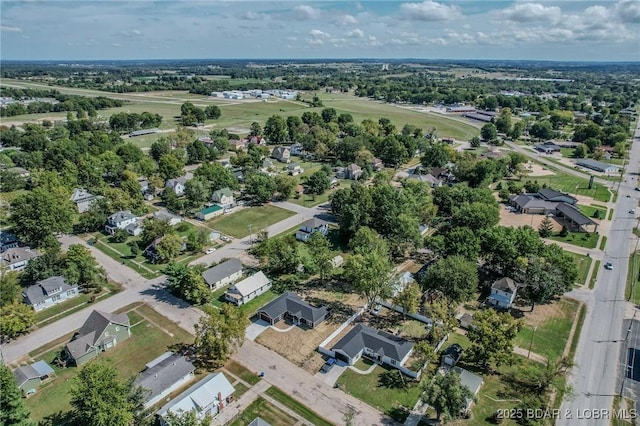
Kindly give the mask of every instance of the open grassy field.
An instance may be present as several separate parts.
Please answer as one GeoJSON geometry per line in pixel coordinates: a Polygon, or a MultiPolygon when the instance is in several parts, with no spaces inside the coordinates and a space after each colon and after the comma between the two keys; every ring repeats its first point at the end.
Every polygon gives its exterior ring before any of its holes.
{"type": "MultiPolygon", "coordinates": [[[[524,348],[528,348],[531,343],[531,351],[549,357],[558,358],[563,354],[576,313],[579,306],[579,302],[573,299],[563,298],[548,307],[545,318],[539,323],[535,324],[531,324],[525,318],[525,324],[516,337],[515,342],[516,346],[524,348]]],[[[544,308],[539,306],[536,309],[544,308]]]]}
{"type": "Polygon", "coordinates": [[[273,426],[288,426],[296,424],[297,419],[296,419],[291,416],[260,397],[259,397],[251,404],[232,422],[230,426],[245,426],[252,422],[256,417],[260,417],[273,426]]]}
{"type": "Polygon", "coordinates": [[[598,183],[594,182],[592,189],[588,189],[588,179],[567,175],[554,170],[556,174],[547,176],[537,176],[528,180],[535,180],[542,186],[546,184],[546,186],[572,195],[581,195],[592,198],[598,201],[604,202],[608,202],[610,198],[610,192],[606,187],[598,183]]]}
{"type": "Polygon", "coordinates": [[[237,238],[243,238],[250,234],[249,225],[251,225],[253,234],[285,219],[294,215],[296,213],[271,205],[266,205],[244,208],[230,214],[224,214],[208,221],[207,224],[210,227],[237,238]]]}
{"type": "MultiPolygon", "coordinates": [[[[132,326],[130,338],[120,343],[113,349],[102,354],[92,362],[103,362],[114,367],[121,378],[128,379],[143,369],[145,364],[163,353],[172,345],[192,341],[192,336],[172,322],[160,315],[152,309],[145,305],[138,305],[129,313],[132,326]],[[148,317],[152,322],[146,321],[148,317]]],[[[69,402],[70,398],[68,393],[79,370],[76,366],[61,368],[52,363],[62,347],[57,346],[37,358],[47,361],[56,371],[56,377],[49,382],[30,398],[26,400],[26,404],[35,420],[40,420],[59,411],[67,411],[70,407],[69,402]]]]}
{"type": "MultiPolygon", "coordinates": [[[[406,388],[399,380],[399,370],[377,365],[372,372],[366,375],[362,375],[348,369],[341,375],[337,382],[341,389],[368,404],[379,409],[391,417],[399,421],[403,421],[406,416],[401,407],[413,408],[421,393],[421,389],[419,385],[405,377],[407,384],[406,388]]],[[[358,367],[364,370],[370,366],[370,362],[363,360],[358,367]]]]}
{"type": "Polygon", "coordinates": [[[589,269],[593,260],[592,258],[585,255],[575,253],[565,250],[565,254],[566,253],[573,258],[577,266],[578,270],[578,275],[576,279],[576,284],[581,285],[585,285],[589,269]]]}

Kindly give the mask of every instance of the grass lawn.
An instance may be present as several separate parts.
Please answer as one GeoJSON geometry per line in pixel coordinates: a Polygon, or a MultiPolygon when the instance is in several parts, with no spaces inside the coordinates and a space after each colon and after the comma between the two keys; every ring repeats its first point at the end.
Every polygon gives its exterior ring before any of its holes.
{"type": "MultiPolygon", "coordinates": [[[[117,370],[121,378],[129,378],[141,371],[148,362],[165,352],[169,346],[179,343],[192,341],[192,336],[167,319],[145,305],[140,305],[133,311],[129,313],[131,324],[139,323],[131,328],[131,337],[120,343],[113,349],[102,354],[92,362],[100,361],[112,366],[117,370]],[[161,330],[161,328],[173,334],[173,337],[161,330]],[[155,325],[144,318],[149,318],[155,325]]],[[[37,358],[44,360],[50,364],[56,372],[56,377],[31,397],[26,400],[26,404],[31,413],[33,419],[39,420],[60,410],[67,411],[70,407],[69,402],[70,398],[68,393],[72,386],[73,380],[79,370],[75,367],[59,368],[52,362],[61,349],[59,345],[37,358]]]]}
{"type": "Polygon", "coordinates": [[[285,219],[294,215],[296,213],[271,205],[265,205],[245,208],[239,211],[229,214],[222,215],[208,221],[207,225],[219,231],[237,238],[243,238],[250,234],[248,225],[252,225],[252,230],[255,233],[285,219]]]}
{"type": "Polygon", "coordinates": [[[274,386],[272,386],[265,391],[265,394],[284,405],[316,426],[331,426],[331,423],[298,401],[286,394],[278,388],[274,386]]]}
{"type": "Polygon", "coordinates": [[[275,293],[270,290],[253,299],[247,303],[236,308],[243,313],[249,318],[255,314],[258,309],[267,303],[275,299],[279,295],[275,293]]]}
{"type": "Polygon", "coordinates": [[[592,189],[588,189],[588,179],[563,174],[557,170],[554,169],[555,175],[543,176],[536,176],[535,179],[541,186],[545,184],[549,187],[572,195],[576,194],[594,198],[596,200],[603,202],[608,202],[610,198],[610,192],[605,186],[594,182],[592,189]]]}
{"type": "Polygon", "coordinates": [[[593,260],[592,258],[585,255],[575,253],[565,250],[565,253],[572,257],[576,265],[577,265],[578,275],[576,279],[576,284],[585,285],[589,269],[593,260]]]}
{"type": "Polygon", "coordinates": [[[568,232],[567,236],[561,237],[558,232],[548,238],[552,240],[570,244],[581,247],[592,249],[596,247],[599,239],[599,235],[594,233],[578,232],[568,232]]]}
{"type": "Polygon", "coordinates": [[[604,251],[606,245],[607,239],[606,235],[605,237],[604,235],[601,240],[598,248],[600,249],[598,250],[602,250],[604,251]]]}
{"type": "Polygon", "coordinates": [[[595,285],[600,268],[601,262],[600,260],[596,260],[592,275],[588,285],[589,289],[594,289],[595,285]]]}
{"type": "Polygon", "coordinates": [[[297,420],[291,416],[259,396],[255,401],[246,408],[229,426],[245,426],[252,422],[256,417],[260,417],[273,426],[289,426],[295,424],[297,420]]]}
{"type": "Polygon", "coordinates": [[[257,383],[261,380],[256,373],[250,371],[240,364],[232,360],[230,360],[225,364],[224,369],[228,371],[251,385],[255,385],[257,383]]]}
{"type": "Polygon", "coordinates": [[[528,348],[531,343],[533,334],[532,352],[547,356],[548,357],[559,358],[562,354],[565,348],[574,319],[577,310],[579,306],[579,302],[572,299],[564,298],[556,302],[557,305],[557,315],[550,317],[540,324],[534,332],[530,325],[526,325],[522,327],[515,340],[515,345],[524,348],[528,348]]]}
{"type": "Polygon", "coordinates": [[[578,204],[577,206],[580,211],[585,215],[588,217],[592,218],[596,218],[596,211],[597,213],[597,218],[602,219],[606,218],[606,212],[607,214],[606,208],[598,208],[592,205],[582,205],[578,204]]]}
{"type": "Polygon", "coordinates": [[[638,285],[640,281],[640,252],[636,252],[634,255],[629,258],[629,266],[627,278],[626,293],[626,299],[631,301],[636,304],[640,304],[640,286],[638,285]]]}
{"type": "Polygon", "coordinates": [[[368,404],[379,409],[395,419],[403,422],[406,416],[403,412],[402,407],[413,408],[421,393],[421,388],[417,383],[411,382],[409,378],[405,376],[408,386],[405,388],[397,387],[400,371],[382,366],[376,366],[372,372],[366,375],[362,375],[348,369],[341,375],[338,381],[341,389],[368,404]],[[390,386],[385,386],[386,382],[390,386]]]}
{"type": "Polygon", "coordinates": [[[463,335],[456,332],[451,332],[447,341],[443,346],[442,349],[444,349],[453,344],[456,343],[458,344],[465,349],[470,347],[471,343],[469,339],[468,339],[466,335],[463,335]]]}
{"type": "Polygon", "coordinates": [[[425,326],[422,322],[415,320],[407,318],[408,319],[402,322],[398,329],[402,334],[403,337],[421,338],[426,336],[427,332],[425,326]]]}
{"type": "Polygon", "coordinates": [[[304,194],[298,198],[293,197],[286,201],[297,204],[304,207],[312,207],[321,204],[327,203],[331,195],[332,194],[339,189],[345,188],[349,187],[352,181],[346,180],[339,180],[338,187],[331,189],[320,195],[312,196],[314,195],[304,194]]]}

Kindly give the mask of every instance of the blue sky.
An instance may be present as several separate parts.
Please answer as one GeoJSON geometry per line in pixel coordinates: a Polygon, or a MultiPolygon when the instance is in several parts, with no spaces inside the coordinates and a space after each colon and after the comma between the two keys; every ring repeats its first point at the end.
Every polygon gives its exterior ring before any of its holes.
{"type": "Polygon", "coordinates": [[[0,58],[7,60],[51,60],[234,58],[406,58],[445,59],[510,59],[640,61],[640,0],[563,1],[503,1],[481,0],[441,1],[240,1],[154,1],[142,0],[126,1],[3,0],[0,4],[0,58]]]}

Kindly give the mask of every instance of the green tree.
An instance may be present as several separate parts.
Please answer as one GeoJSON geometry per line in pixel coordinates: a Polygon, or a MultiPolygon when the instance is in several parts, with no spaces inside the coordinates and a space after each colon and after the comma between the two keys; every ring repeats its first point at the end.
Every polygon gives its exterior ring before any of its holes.
{"type": "Polygon", "coordinates": [[[307,181],[308,191],[311,194],[316,195],[320,195],[324,193],[328,189],[330,185],[330,181],[327,175],[324,171],[318,171],[309,176],[307,181]]]}
{"type": "Polygon", "coordinates": [[[358,230],[350,241],[349,246],[354,253],[355,254],[362,254],[362,255],[373,252],[379,253],[380,255],[385,256],[388,254],[389,250],[387,242],[377,233],[369,227],[363,226],[358,230]]]}
{"type": "Polygon", "coordinates": [[[510,108],[506,107],[502,108],[498,116],[495,121],[495,125],[498,132],[501,132],[507,134],[511,131],[512,125],[512,119],[511,117],[512,113],[510,108]]]}
{"type": "Polygon", "coordinates": [[[79,244],[74,244],[69,246],[68,250],[64,256],[64,275],[70,282],[79,284],[81,286],[93,290],[99,290],[106,282],[106,273],[93,256],[89,249],[79,244]]]}
{"type": "Polygon", "coordinates": [[[178,414],[168,411],[163,417],[163,421],[166,426],[208,426],[213,422],[211,417],[208,413],[204,418],[200,419],[196,416],[196,411],[192,410],[185,412],[180,410],[178,414]]]}
{"type": "Polygon", "coordinates": [[[0,335],[9,338],[13,338],[28,331],[35,323],[35,313],[32,307],[19,302],[17,303],[8,304],[0,308],[0,317],[2,320],[0,323],[0,335]]]}
{"type": "Polygon", "coordinates": [[[140,248],[137,240],[131,240],[127,242],[127,245],[130,249],[131,254],[134,258],[138,256],[140,253],[140,248]]]}
{"type": "Polygon", "coordinates": [[[160,175],[164,180],[176,178],[182,176],[184,173],[184,162],[173,154],[164,154],[158,161],[158,171],[160,175]]]}
{"type": "Polygon", "coordinates": [[[264,240],[256,246],[255,251],[261,258],[261,264],[264,269],[273,274],[286,274],[295,273],[298,267],[301,262],[301,258],[296,241],[293,235],[289,235],[282,238],[277,238],[264,240]]]}
{"type": "Polygon", "coordinates": [[[344,266],[344,279],[352,285],[354,289],[366,299],[368,305],[371,306],[379,298],[384,298],[390,294],[392,273],[393,267],[388,256],[375,251],[370,253],[360,254],[355,254],[348,258],[344,266]]]}
{"type": "Polygon", "coordinates": [[[245,187],[245,193],[253,199],[257,204],[262,204],[272,199],[276,189],[276,185],[274,179],[269,175],[262,173],[253,173],[246,178],[245,187]]]}
{"type": "Polygon", "coordinates": [[[492,123],[486,123],[481,129],[481,136],[484,141],[488,142],[493,141],[497,139],[497,131],[496,126],[492,123]]]}
{"type": "Polygon", "coordinates": [[[497,225],[500,219],[499,206],[495,200],[490,203],[477,202],[469,203],[464,203],[453,210],[451,221],[452,226],[457,227],[466,227],[470,229],[478,230],[491,227],[497,225]]]}
{"type": "Polygon", "coordinates": [[[538,228],[538,231],[541,238],[547,238],[551,236],[553,232],[553,225],[550,218],[546,215],[541,222],[538,228]]]}
{"type": "Polygon", "coordinates": [[[471,300],[477,289],[479,280],[476,262],[468,260],[461,256],[451,256],[438,260],[435,264],[428,268],[423,280],[423,284],[425,288],[437,290],[441,291],[451,302],[461,303],[471,300]]]}
{"type": "Polygon", "coordinates": [[[311,261],[318,269],[322,281],[326,280],[327,277],[332,268],[331,260],[333,256],[331,252],[331,245],[328,239],[323,235],[316,232],[311,235],[307,241],[306,245],[311,256],[311,261]]]}
{"type": "Polygon", "coordinates": [[[267,119],[264,129],[264,135],[267,140],[269,144],[282,144],[287,140],[288,132],[287,124],[285,120],[282,116],[277,115],[273,115],[267,119]]]}
{"type": "Polygon", "coordinates": [[[13,375],[7,366],[0,364],[0,425],[5,426],[33,426],[36,424],[29,419],[29,412],[25,406],[21,391],[18,386],[13,375]]]}
{"type": "Polygon", "coordinates": [[[487,369],[493,364],[497,366],[504,364],[510,364],[513,359],[514,340],[521,326],[520,322],[512,317],[509,313],[499,313],[493,309],[485,309],[474,314],[474,322],[467,335],[472,344],[469,350],[471,359],[481,367],[487,369]]]}
{"type": "Polygon", "coordinates": [[[123,243],[128,239],[129,235],[126,230],[119,228],[114,233],[111,237],[111,240],[116,243],[123,243]]]}
{"type": "Polygon", "coordinates": [[[218,106],[214,105],[208,105],[204,110],[205,114],[208,119],[216,119],[220,118],[221,114],[221,110],[218,106]]]}
{"type": "Polygon", "coordinates": [[[414,282],[407,284],[404,290],[395,296],[393,300],[394,304],[402,308],[403,318],[405,318],[407,313],[410,314],[416,313],[420,305],[422,294],[419,286],[414,282]]]}
{"type": "Polygon", "coordinates": [[[542,139],[548,139],[552,138],[554,134],[553,127],[552,123],[548,120],[545,120],[534,123],[529,131],[530,135],[537,138],[542,139]]]}
{"type": "Polygon", "coordinates": [[[177,263],[171,263],[164,271],[168,277],[167,282],[167,286],[170,292],[176,296],[192,304],[202,304],[207,302],[210,295],[210,290],[201,274],[205,268],[200,265],[195,267],[187,267],[186,265],[177,263]]]}
{"type": "Polygon", "coordinates": [[[186,238],[187,250],[194,251],[198,251],[202,250],[204,246],[208,243],[208,236],[206,230],[201,229],[200,231],[193,230],[188,233],[186,238]]]}
{"type": "Polygon", "coordinates": [[[294,177],[280,174],[274,177],[275,189],[276,193],[278,193],[281,199],[285,200],[290,198],[297,183],[296,179],[294,177]]]}
{"type": "Polygon", "coordinates": [[[190,205],[195,208],[201,207],[202,205],[210,199],[212,192],[208,182],[202,178],[195,178],[186,182],[185,187],[185,196],[189,202],[190,205]]]}
{"type": "Polygon", "coordinates": [[[444,239],[444,254],[448,256],[459,255],[470,261],[477,261],[480,251],[480,240],[476,232],[469,228],[465,227],[455,227],[445,234],[444,239]]]}
{"type": "Polygon", "coordinates": [[[445,145],[441,143],[436,143],[426,147],[423,154],[421,158],[421,162],[423,166],[428,167],[442,167],[450,161],[451,157],[449,151],[445,145]]]}
{"type": "Polygon", "coordinates": [[[135,406],[131,398],[131,386],[126,382],[120,379],[115,368],[100,362],[85,365],[74,379],[70,391],[71,399],[70,403],[73,411],[73,418],[80,424],[99,426],[119,426],[131,424],[134,417],[135,406]]]}
{"type": "Polygon", "coordinates": [[[519,278],[522,288],[522,296],[531,303],[531,310],[533,311],[536,304],[547,303],[555,297],[564,293],[567,289],[563,280],[563,275],[560,269],[553,263],[542,257],[534,256],[527,259],[526,266],[522,271],[519,278]]]}
{"type": "Polygon", "coordinates": [[[156,252],[158,256],[159,261],[166,262],[178,256],[180,253],[182,246],[182,240],[180,236],[176,234],[168,234],[163,237],[156,245],[156,252]]]}
{"type": "Polygon", "coordinates": [[[250,126],[250,136],[261,136],[263,131],[262,126],[257,122],[252,122],[250,126]]]}
{"type": "Polygon", "coordinates": [[[470,146],[475,149],[475,148],[479,148],[481,145],[481,140],[479,137],[475,136],[471,139],[470,144],[470,146]]]}
{"type": "Polygon", "coordinates": [[[227,360],[240,346],[244,340],[245,336],[245,328],[249,325],[249,320],[242,311],[228,304],[224,304],[220,309],[215,309],[207,305],[204,308],[206,315],[199,320],[198,324],[195,325],[196,335],[194,345],[195,356],[201,364],[218,367],[224,364],[227,360]]]}
{"type": "Polygon", "coordinates": [[[39,247],[54,238],[55,234],[71,232],[75,215],[75,208],[69,199],[69,194],[61,187],[50,188],[38,187],[28,193],[20,195],[15,198],[11,206],[11,213],[10,220],[13,226],[13,230],[20,239],[32,247],[39,247]]]}
{"type": "Polygon", "coordinates": [[[0,269],[0,307],[19,302],[22,290],[20,284],[18,272],[9,271],[0,269]]]}
{"type": "Polygon", "coordinates": [[[462,384],[459,374],[453,370],[444,375],[436,374],[433,379],[425,382],[424,392],[421,397],[422,401],[435,409],[438,421],[444,414],[445,420],[458,418],[466,406],[466,402],[469,398],[473,399],[474,395],[467,387],[462,384]]]}
{"type": "Polygon", "coordinates": [[[511,130],[508,135],[512,140],[516,140],[520,138],[522,135],[526,127],[526,122],[524,121],[518,121],[513,124],[513,125],[511,130]]]}

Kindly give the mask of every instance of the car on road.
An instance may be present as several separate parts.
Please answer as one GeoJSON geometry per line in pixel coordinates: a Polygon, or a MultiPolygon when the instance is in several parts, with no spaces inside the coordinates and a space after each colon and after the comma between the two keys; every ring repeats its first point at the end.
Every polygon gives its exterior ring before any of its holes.
{"type": "Polygon", "coordinates": [[[333,367],[336,362],[335,358],[329,358],[323,366],[321,367],[320,372],[325,374],[329,372],[333,367]]]}
{"type": "Polygon", "coordinates": [[[635,214],[636,212],[636,210],[635,209],[631,209],[629,212],[629,214],[635,214]]]}
{"type": "Polygon", "coordinates": [[[640,187],[635,187],[635,191],[640,191],[640,187]]]}
{"type": "Polygon", "coordinates": [[[205,253],[206,254],[210,254],[214,252],[215,252],[216,249],[214,248],[210,248],[206,250],[205,253]]]}
{"type": "Polygon", "coordinates": [[[220,239],[225,242],[229,242],[232,240],[229,237],[225,236],[221,236],[220,239]]]}
{"type": "Polygon", "coordinates": [[[604,268],[608,270],[613,270],[613,266],[611,262],[607,262],[606,264],[605,262],[604,268]]]}
{"type": "Polygon", "coordinates": [[[374,315],[378,315],[380,312],[382,308],[382,305],[378,304],[376,304],[372,310],[371,313],[374,315]]]}

